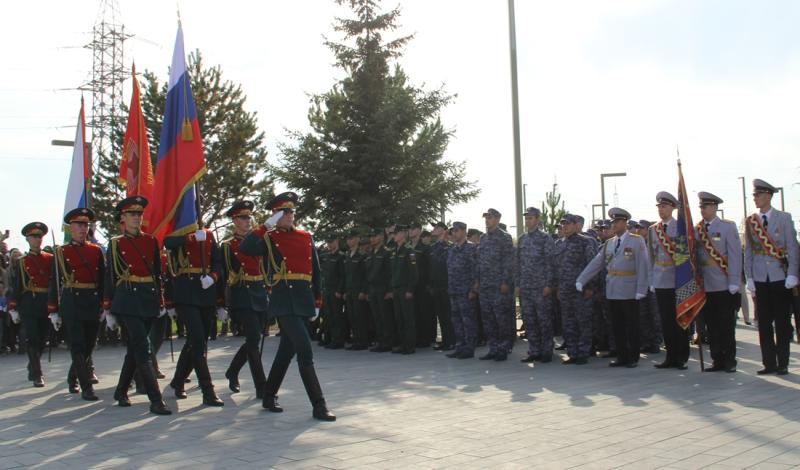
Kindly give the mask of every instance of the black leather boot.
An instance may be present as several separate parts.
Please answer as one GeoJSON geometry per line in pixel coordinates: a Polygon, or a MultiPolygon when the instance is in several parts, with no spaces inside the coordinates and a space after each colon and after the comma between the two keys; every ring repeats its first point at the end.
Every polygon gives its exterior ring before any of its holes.
{"type": "Polygon", "coordinates": [[[229,380],[229,389],[234,393],[240,393],[240,385],[238,376],[240,371],[244,364],[248,361],[248,357],[245,345],[244,343],[237,351],[232,360],[224,376],[229,380]]]}
{"type": "Polygon", "coordinates": [[[73,353],[72,356],[74,370],[81,388],[81,398],[87,401],[97,401],[98,399],[94,392],[92,384],[90,381],[89,372],[85,356],[81,353],[73,353]]]}
{"type": "Polygon", "coordinates": [[[186,399],[188,396],[185,391],[185,383],[192,368],[191,351],[189,347],[185,347],[180,351],[178,360],[176,364],[174,375],[170,385],[174,390],[175,395],[177,399],[186,399]]]}
{"type": "Polygon", "coordinates": [[[151,404],[150,405],[150,412],[159,415],[168,415],[172,414],[171,410],[169,409],[164,401],[156,378],[155,371],[151,362],[147,362],[138,366],[138,371],[151,404]]]}
{"type": "Polygon", "coordinates": [[[194,367],[203,396],[203,404],[210,406],[214,406],[219,407],[224,406],[224,402],[216,395],[209,370],[206,357],[205,356],[195,360],[194,367]]]}
{"type": "Polygon", "coordinates": [[[277,401],[277,393],[287,372],[290,362],[280,362],[274,361],[270,370],[269,375],[263,388],[262,407],[272,412],[281,412],[284,410],[277,401]]]}
{"type": "Polygon", "coordinates": [[[94,385],[99,383],[99,379],[96,376],[92,357],[89,355],[86,359],[87,373],[89,382],[94,385]]]}
{"type": "Polygon", "coordinates": [[[31,374],[33,378],[33,383],[34,387],[40,388],[44,387],[43,374],[41,368],[41,359],[40,361],[41,354],[38,350],[31,353],[29,348],[30,361],[31,369],[31,374]]]}
{"type": "Polygon", "coordinates": [[[336,421],[336,416],[328,410],[314,366],[300,366],[300,374],[308,396],[313,407],[312,415],[316,419],[324,421],[336,421]]]}
{"type": "Polygon", "coordinates": [[[264,394],[264,388],[266,383],[266,379],[259,351],[256,349],[251,351],[247,350],[247,362],[248,362],[256,391],[256,399],[262,399],[264,394]]]}
{"type": "Polygon", "coordinates": [[[151,359],[154,371],[157,379],[164,379],[165,375],[160,371],[160,369],[155,352],[151,352],[151,359]]]}
{"type": "Polygon", "coordinates": [[[77,376],[74,369],[74,364],[71,364],[68,374],[67,381],[69,393],[76,394],[80,393],[80,389],[79,389],[77,376]]]}
{"type": "Polygon", "coordinates": [[[131,383],[136,367],[134,360],[130,354],[125,354],[124,361],[120,373],[120,375],[117,386],[115,390],[113,398],[118,402],[118,406],[123,407],[127,407],[131,406],[131,403],[127,393],[131,383]]]}

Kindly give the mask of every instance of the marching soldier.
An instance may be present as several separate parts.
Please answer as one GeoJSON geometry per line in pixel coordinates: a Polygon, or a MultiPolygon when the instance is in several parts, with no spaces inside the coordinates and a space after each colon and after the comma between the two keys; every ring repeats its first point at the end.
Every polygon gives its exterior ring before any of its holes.
{"type": "Polygon", "coordinates": [[[437,320],[441,331],[442,341],[433,347],[437,350],[446,351],[454,349],[455,345],[454,329],[451,317],[451,306],[448,292],[447,253],[452,244],[447,240],[448,228],[443,222],[439,222],[434,225],[432,235],[437,240],[431,246],[429,252],[429,270],[428,281],[433,314],[432,319],[432,336],[435,340],[437,328],[437,320]]]}
{"type": "Polygon", "coordinates": [[[122,408],[132,406],[127,394],[135,371],[151,402],[150,411],[155,414],[164,415],[172,414],[163,400],[152,363],[152,347],[149,335],[152,321],[166,314],[161,288],[161,267],[160,250],[156,238],[140,231],[143,211],[148,202],[143,196],[132,196],[121,201],[115,208],[124,224],[125,234],[111,239],[108,251],[103,307],[103,316],[109,329],[114,329],[118,320],[125,327],[128,335],[127,348],[114,398],[122,408]]]}
{"type": "Polygon", "coordinates": [[[223,263],[224,282],[220,282],[220,288],[223,292],[226,306],[237,323],[243,327],[246,342],[239,348],[227,370],[225,375],[229,382],[229,387],[234,394],[240,391],[238,375],[246,361],[249,365],[257,397],[261,400],[266,381],[259,349],[259,345],[263,329],[267,321],[267,313],[269,301],[267,289],[267,278],[262,257],[245,255],[239,246],[251,229],[253,202],[245,200],[235,202],[226,214],[233,221],[234,235],[221,243],[223,263]]]}
{"type": "Polygon", "coordinates": [[[745,221],[745,273],[748,292],[755,293],[758,316],[759,338],[764,368],[756,372],[760,375],[776,372],[779,376],[788,374],[789,346],[791,335],[790,310],[791,296],[798,283],[798,265],[800,261],[795,229],[791,214],[776,209],[771,206],[772,198],[777,189],[763,180],[755,179],[753,197],[755,204],[759,211],[747,217],[745,221]]]}
{"type": "Polygon", "coordinates": [[[216,315],[217,291],[212,287],[222,275],[222,264],[219,248],[212,231],[204,228],[200,228],[194,232],[183,235],[172,235],[165,238],[164,245],[170,252],[169,262],[170,272],[173,282],[173,297],[178,318],[182,319],[186,327],[186,340],[180,354],[170,386],[174,389],[176,398],[181,399],[188,398],[183,385],[193,368],[202,392],[204,404],[210,406],[224,406],[223,401],[216,395],[208,366],[206,351],[208,338],[216,315]]]}
{"type": "Polygon", "coordinates": [[[376,345],[369,350],[373,352],[389,352],[396,343],[395,324],[392,312],[389,283],[391,276],[390,256],[391,250],[384,244],[384,231],[380,228],[374,228],[370,233],[370,250],[365,259],[367,274],[368,298],[376,332],[376,345]]]}
{"type": "Polygon", "coordinates": [[[508,308],[510,304],[509,298],[514,294],[511,289],[512,283],[513,242],[510,235],[498,227],[501,216],[499,211],[490,208],[484,215],[487,231],[481,238],[478,248],[478,274],[474,288],[479,294],[482,317],[489,347],[488,353],[478,359],[501,361],[506,360],[513,343],[513,336],[508,337],[513,329],[514,315],[508,308]]]}
{"type": "Polygon", "coordinates": [[[646,297],[649,284],[649,264],[646,246],[641,236],[627,232],[627,222],[631,216],[626,210],[614,207],[607,212],[612,220],[612,228],[615,234],[602,248],[578,277],[575,286],[579,292],[605,267],[607,268],[606,293],[612,318],[618,358],[608,364],[612,367],[637,367],[639,357],[639,334],[638,329],[639,315],[637,302],[646,297]]]}
{"type": "Polygon", "coordinates": [[[524,329],[528,342],[527,356],[520,361],[525,362],[548,362],[552,361],[553,341],[552,293],[555,287],[555,273],[553,267],[554,241],[551,237],[540,230],[540,210],[534,207],[528,207],[524,213],[526,232],[518,240],[514,259],[515,295],[520,299],[524,329]]]}
{"type": "MultiPolygon", "coordinates": [[[[735,372],[737,363],[735,334],[736,312],[734,305],[735,296],[739,291],[739,287],[742,268],[742,250],[737,228],[734,222],[717,218],[718,205],[722,203],[722,199],[710,193],[700,191],[699,195],[702,220],[695,226],[697,259],[700,266],[706,297],[706,302],[702,313],[708,330],[711,355],[713,363],[711,368],[705,368],[706,372],[722,371],[735,372]]],[[[684,343],[689,338],[683,338],[684,343]]]]}
{"type": "Polygon", "coordinates": [[[661,220],[649,227],[649,236],[647,240],[649,248],[651,263],[650,269],[651,289],[655,294],[660,316],[666,352],[666,357],[664,361],[653,366],[659,369],[674,368],[682,370],[687,368],[686,363],[689,358],[689,340],[687,331],[678,325],[676,311],[675,268],[674,258],[675,248],[673,238],[677,236],[678,231],[677,222],[673,217],[673,212],[679,205],[678,199],[668,192],[662,191],[656,195],[658,213],[661,220]]]}
{"type": "Polygon", "coordinates": [[[414,295],[418,282],[418,268],[415,250],[407,243],[408,227],[398,224],[394,227],[394,249],[390,255],[391,275],[391,281],[393,308],[400,346],[393,348],[392,353],[406,354],[414,354],[417,341],[416,317],[414,311],[414,295]]]}
{"type": "Polygon", "coordinates": [[[77,208],[68,212],[64,218],[64,222],[69,225],[71,239],[69,243],[55,248],[54,263],[55,276],[51,276],[49,291],[48,306],[51,321],[56,329],[60,328],[62,321],[66,324],[66,330],[70,340],[72,363],[68,375],[69,393],[78,393],[77,381],[80,385],[81,397],[88,401],[95,401],[99,398],[94,394],[90,365],[100,323],[100,314],[105,274],[103,253],[99,246],[87,241],[89,225],[95,218],[94,212],[87,208],[77,208]]]}
{"type": "Polygon", "coordinates": [[[346,323],[342,307],[342,300],[344,289],[344,276],[343,255],[339,249],[339,240],[335,235],[331,235],[326,238],[326,251],[320,255],[320,261],[322,281],[322,304],[321,315],[326,343],[325,347],[329,349],[339,349],[344,348],[346,332],[346,323]]]}
{"type": "Polygon", "coordinates": [[[563,327],[564,342],[568,357],[561,363],[581,365],[586,364],[591,351],[592,335],[592,312],[591,308],[593,292],[590,288],[583,293],[573,288],[579,275],[595,256],[594,244],[590,238],[581,234],[579,230],[579,219],[574,214],[566,214],[560,223],[564,237],[554,248],[554,275],[557,280],[558,292],[558,300],[560,305],[563,327]]]}
{"type": "Polygon", "coordinates": [[[364,257],[359,251],[360,234],[357,229],[352,229],[346,240],[348,247],[348,251],[343,260],[344,272],[344,296],[346,313],[352,333],[352,343],[345,349],[352,350],[366,350],[369,346],[369,337],[367,313],[364,308],[367,297],[367,287],[364,257]]]}
{"type": "Polygon", "coordinates": [[[269,308],[269,315],[277,318],[281,329],[280,342],[264,388],[262,407],[272,412],[283,412],[277,400],[277,394],[293,357],[296,353],[300,375],[313,409],[313,418],[325,421],[335,421],[336,417],[327,408],[324,396],[313,364],[313,353],[307,326],[308,320],[317,315],[322,302],[320,291],[320,267],[312,236],[307,232],[294,227],[294,211],[299,198],[295,192],[285,192],[274,197],[267,206],[274,213],[265,223],[254,230],[242,241],[240,248],[246,254],[252,256],[266,256],[272,287],[269,308]]]}
{"type": "Polygon", "coordinates": [[[28,359],[28,380],[33,382],[34,387],[44,387],[44,383],[40,359],[45,346],[46,336],[49,330],[47,296],[53,263],[53,254],[41,252],[43,235],[49,233],[46,225],[40,222],[32,222],[23,227],[22,233],[30,247],[28,253],[17,262],[11,277],[11,287],[8,300],[8,307],[11,318],[14,323],[23,322],[26,340],[28,359]]]}

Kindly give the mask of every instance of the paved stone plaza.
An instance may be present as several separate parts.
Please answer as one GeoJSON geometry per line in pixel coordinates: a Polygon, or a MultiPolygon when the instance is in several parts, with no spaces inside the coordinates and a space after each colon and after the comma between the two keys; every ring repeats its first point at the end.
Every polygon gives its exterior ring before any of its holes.
{"type": "MultiPolygon", "coordinates": [[[[231,395],[223,373],[242,338],[224,337],[209,343],[210,366],[224,408],[203,407],[195,377],[188,386],[189,400],[176,401],[168,387],[164,396],[175,414],[165,417],[150,415],[146,397],[132,394],[133,408],[118,408],[111,399],[123,353],[122,347],[104,347],[95,354],[100,402],[89,403],[67,393],[65,379],[69,354],[63,349],[54,352],[52,364],[43,363],[47,387],[35,390],[26,380],[25,355],[0,356],[0,469],[11,468],[229,468],[540,468],[787,468],[800,465],[800,374],[796,343],[789,376],[756,377],[760,362],[755,328],[738,324],[739,372],[700,374],[696,348],[688,371],[660,371],[651,367],[663,354],[643,358],[638,369],[611,369],[607,359],[594,359],[586,366],[566,366],[555,363],[532,366],[518,362],[526,347],[520,340],[507,363],[449,359],[430,348],[409,356],[315,348],[317,368],[331,409],[339,416],[335,424],[315,421],[295,367],[290,370],[279,397],[286,411],[280,415],[266,412],[255,398],[247,365],[242,373],[242,393],[231,395]]],[[[268,368],[279,338],[270,337],[265,344],[264,361],[268,368]]],[[[169,379],[172,370],[167,342],[160,354],[160,362],[169,379]]]]}

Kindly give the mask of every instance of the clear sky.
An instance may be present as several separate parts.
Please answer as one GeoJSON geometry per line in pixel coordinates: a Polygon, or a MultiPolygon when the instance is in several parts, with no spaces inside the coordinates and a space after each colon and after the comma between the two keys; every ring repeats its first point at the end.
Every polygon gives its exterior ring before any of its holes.
{"type": "MultiPolygon", "coordinates": [[[[725,217],[739,222],[743,214],[740,176],[745,176],[748,211],[753,211],[750,181],[757,176],[785,189],[786,209],[800,217],[799,131],[800,89],[800,3],[794,1],[692,0],[554,1],[516,0],[523,171],[529,205],[538,205],[556,181],[569,210],[591,218],[591,206],[600,202],[600,173],[627,172],[627,177],[607,179],[606,201],[628,209],[635,218],[656,219],[655,193],[677,190],[676,148],[679,144],[688,191],[695,207],[696,191],[710,191],[724,199],[725,217]]],[[[0,40],[4,46],[4,73],[0,75],[0,178],[0,230],[12,229],[12,247],[25,244],[18,232],[24,224],[35,219],[56,227],[61,217],[72,149],[50,146],[51,139],[73,139],[81,93],[74,89],[90,80],[91,52],[79,46],[89,43],[100,3],[96,0],[49,1],[7,3],[0,24],[0,40]]],[[[451,208],[447,218],[482,226],[481,213],[490,206],[502,211],[506,223],[514,225],[514,188],[507,2],[502,0],[396,0],[384,6],[401,5],[400,34],[416,34],[400,61],[414,82],[432,87],[442,84],[459,98],[443,112],[443,122],[457,132],[445,157],[467,163],[468,175],[483,191],[475,201],[451,208]]],[[[331,0],[231,1],[180,1],[187,51],[200,48],[208,65],[220,64],[226,77],[241,84],[248,96],[247,109],[257,111],[272,162],[280,158],[276,143],[286,140],[285,129],[307,129],[308,93],[326,92],[340,75],[322,38],[339,39],[332,29],[333,17],[349,14],[331,0]]],[[[175,2],[120,0],[120,13],[127,32],[137,35],[125,45],[125,64],[154,71],[166,81],[177,25],[175,2]]],[[[130,98],[130,83],[125,83],[125,102],[130,98]]]]}

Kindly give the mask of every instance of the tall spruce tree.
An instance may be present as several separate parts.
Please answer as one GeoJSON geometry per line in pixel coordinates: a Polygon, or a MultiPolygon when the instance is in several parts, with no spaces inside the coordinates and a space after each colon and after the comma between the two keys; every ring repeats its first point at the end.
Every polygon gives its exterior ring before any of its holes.
{"type": "MultiPolygon", "coordinates": [[[[272,181],[267,172],[267,152],[264,143],[264,133],[258,130],[257,113],[245,111],[246,96],[239,85],[224,79],[220,66],[205,67],[200,52],[196,51],[189,55],[187,67],[198,114],[199,125],[202,133],[207,172],[198,182],[202,220],[205,226],[211,226],[221,220],[233,201],[244,198],[254,199],[257,207],[262,207],[274,194],[272,181]]],[[[118,233],[112,207],[126,194],[118,181],[121,146],[126,124],[124,120],[118,125],[112,155],[98,155],[100,170],[95,176],[93,204],[104,232],[110,237],[118,233]]],[[[155,171],[163,116],[168,84],[160,81],[152,71],[145,71],[140,81],[142,108],[147,128],[151,154],[155,171]]]]}
{"type": "Polygon", "coordinates": [[[552,236],[557,233],[561,220],[566,213],[565,206],[565,202],[561,200],[561,195],[557,187],[557,183],[554,183],[552,192],[546,192],[545,199],[542,203],[541,216],[541,220],[543,224],[543,230],[552,236]]]}
{"type": "Polygon", "coordinates": [[[308,117],[310,132],[293,131],[288,134],[289,141],[279,145],[284,160],[274,170],[275,175],[304,196],[298,215],[304,216],[306,225],[325,231],[365,226],[381,226],[388,221],[418,221],[423,223],[439,219],[442,209],[474,198],[478,193],[474,182],[465,181],[465,164],[445,160],[443,156],[453,132],[445,128],[440,119],[441,110],[455,98],[441,87],[430,91],[413,85],[397,61],[413,36],[403,36],[386,42],[383,35],[398,29],[399,8],[381,13],[377,0],[336,0],[337,4],[350,6],[356,18],[336,18],[334,30],[342,34],[344,42],[324,41],[335,56],[337,66],[346,71],[346,77],[334,84],[329,92],[312,96],[308,117]]]}

